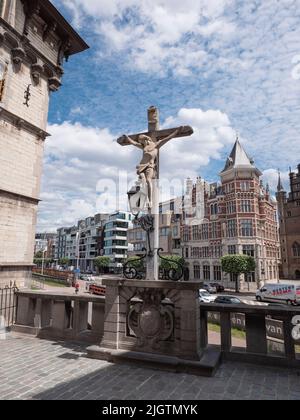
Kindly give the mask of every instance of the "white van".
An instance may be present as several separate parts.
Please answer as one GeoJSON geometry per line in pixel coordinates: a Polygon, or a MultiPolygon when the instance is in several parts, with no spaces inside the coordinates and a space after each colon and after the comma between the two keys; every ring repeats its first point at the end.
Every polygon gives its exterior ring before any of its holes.
{"type": "Polygon", "coordinates": [[[266,284],[260,289],[256,293],[256,297],[257,301],[262,302],[262,301],[277,302],[285,303],[289,305],[300,305],[300,287],[292,284],[287,284],[277,283],[275,284],[266,284]]]}

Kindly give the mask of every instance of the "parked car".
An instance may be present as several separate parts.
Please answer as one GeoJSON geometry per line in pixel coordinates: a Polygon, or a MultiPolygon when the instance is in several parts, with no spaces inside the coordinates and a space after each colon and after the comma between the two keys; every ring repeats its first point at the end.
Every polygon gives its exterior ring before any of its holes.
{"type": "Polygon", "coordinates": [[[221,304],[243,304],[243,302],[238,298],[234,296],[222,295],[224,296],[219,296],[215,299],[214,303],[221,304]]]}
{"type": "Polygon", "coordinates": [[[266,301],[267,302],[272,302],[285,303],[289,305],[300,305],[300,285],[290,284],[277,283],[275,284],[266,284],[256,292],[256,300],[260,302],[266,301]]]}
{"type": "Polygon", "coordinates": [[[199,302],[204,303],[213,303],[215,301],[216,297],[211,295],[207,290],[201,289],[199,291],[199,302]]]}
{"type": "Polygon", "coordinates": [[[225,291],[225,287],[222,284],[214,282],[215,283],[211,283],[209,284],[213,287],[216,287],[217,291],[217,293],[223,293],[225,291]]]}
{"type": "Polygon", "coordinates": [[[215,294],[217,293],[217,289],[214,285],[213,287],[210,283],[204,283],[201,285],[201,289],[205,290],[209,293],[211,294],[215,294]]]}

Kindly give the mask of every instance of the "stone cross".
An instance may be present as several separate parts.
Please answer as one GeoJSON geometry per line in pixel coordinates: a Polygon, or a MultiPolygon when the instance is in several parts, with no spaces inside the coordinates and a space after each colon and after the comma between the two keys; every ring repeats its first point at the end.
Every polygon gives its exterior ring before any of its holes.
{"type": "Polygon", "coordinates": [[[158,260],[159,240],[159,156],[160,148],[174,138],[187,137],[193,135],[193,129],[189,126],[184,126],[176,128],[159,130],[159,110],[153,106],[148,109],[148,132],[130,135],[131,136],[124,135],[118,139],[118,143],[123,146],[133,145],[143,150],[143,159],[137,167],[137,172],[140,181],[148,186],[148,199],[149,213],[154,217],[154,231],[151,233],[150,242],[151,249],[154,251],[152,256],[148,254],[147,261],[147,280],[159,280],[159,262],[158,260]]]}

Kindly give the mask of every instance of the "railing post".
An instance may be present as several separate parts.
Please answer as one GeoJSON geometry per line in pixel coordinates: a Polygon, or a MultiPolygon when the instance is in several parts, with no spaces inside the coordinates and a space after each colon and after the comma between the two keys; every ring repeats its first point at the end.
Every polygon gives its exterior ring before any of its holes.
{"type": "Polygon", "coordinates": [[[232,346],[231,327],[231,313],[229,312],[221,312],[220,315],[221,335],[221,350],[225,352],[230,352],[232,346]]]}
{"type": "Polygon", "coordinates": [[[88,326],[88,302],[84,302],[77,300],[74,303],[74,322],[73,326],[75,334],[79,334],[82,332],[87,330],[88,326]]]}
{"type": "Polygon", "coordinates": [[[285,351],[286,358],[289,360],[296,360],[295,344],[292,336],[292,332],[293,326],[290,318],[286,318],[288,319],[284,319],[283,324],[284,339],[285,351]]]}
{"type": "Polygon", "coordinates": [[[247,351],[248,353],[263,354],[267,354],[268,350],[267,348],[266,327],[265,314],[255,313],[246,313],[245,317],[246,325],[246,335],[247,351]]]}
{"type": "Polygon", "coordinates": [[[201,350],[205,350],[207,348],[208,344],[208,320],[207,311],[203,309],[200,306],[200,346],[201,350]]]}

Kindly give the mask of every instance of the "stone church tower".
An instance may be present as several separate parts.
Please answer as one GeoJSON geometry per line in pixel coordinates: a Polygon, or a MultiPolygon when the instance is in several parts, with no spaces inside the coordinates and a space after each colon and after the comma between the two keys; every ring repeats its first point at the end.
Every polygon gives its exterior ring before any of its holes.
{"type": "Polygon", "coordinates": [[[45,138],[49,135],[46,131],[50,93],[60,89],[64,59],[88,48],[86,44],[48,0],[0,0],[0,287],[13,281],[22,286],[30,276],[33,260],[36,221],[39,198],[45,138]]]}

